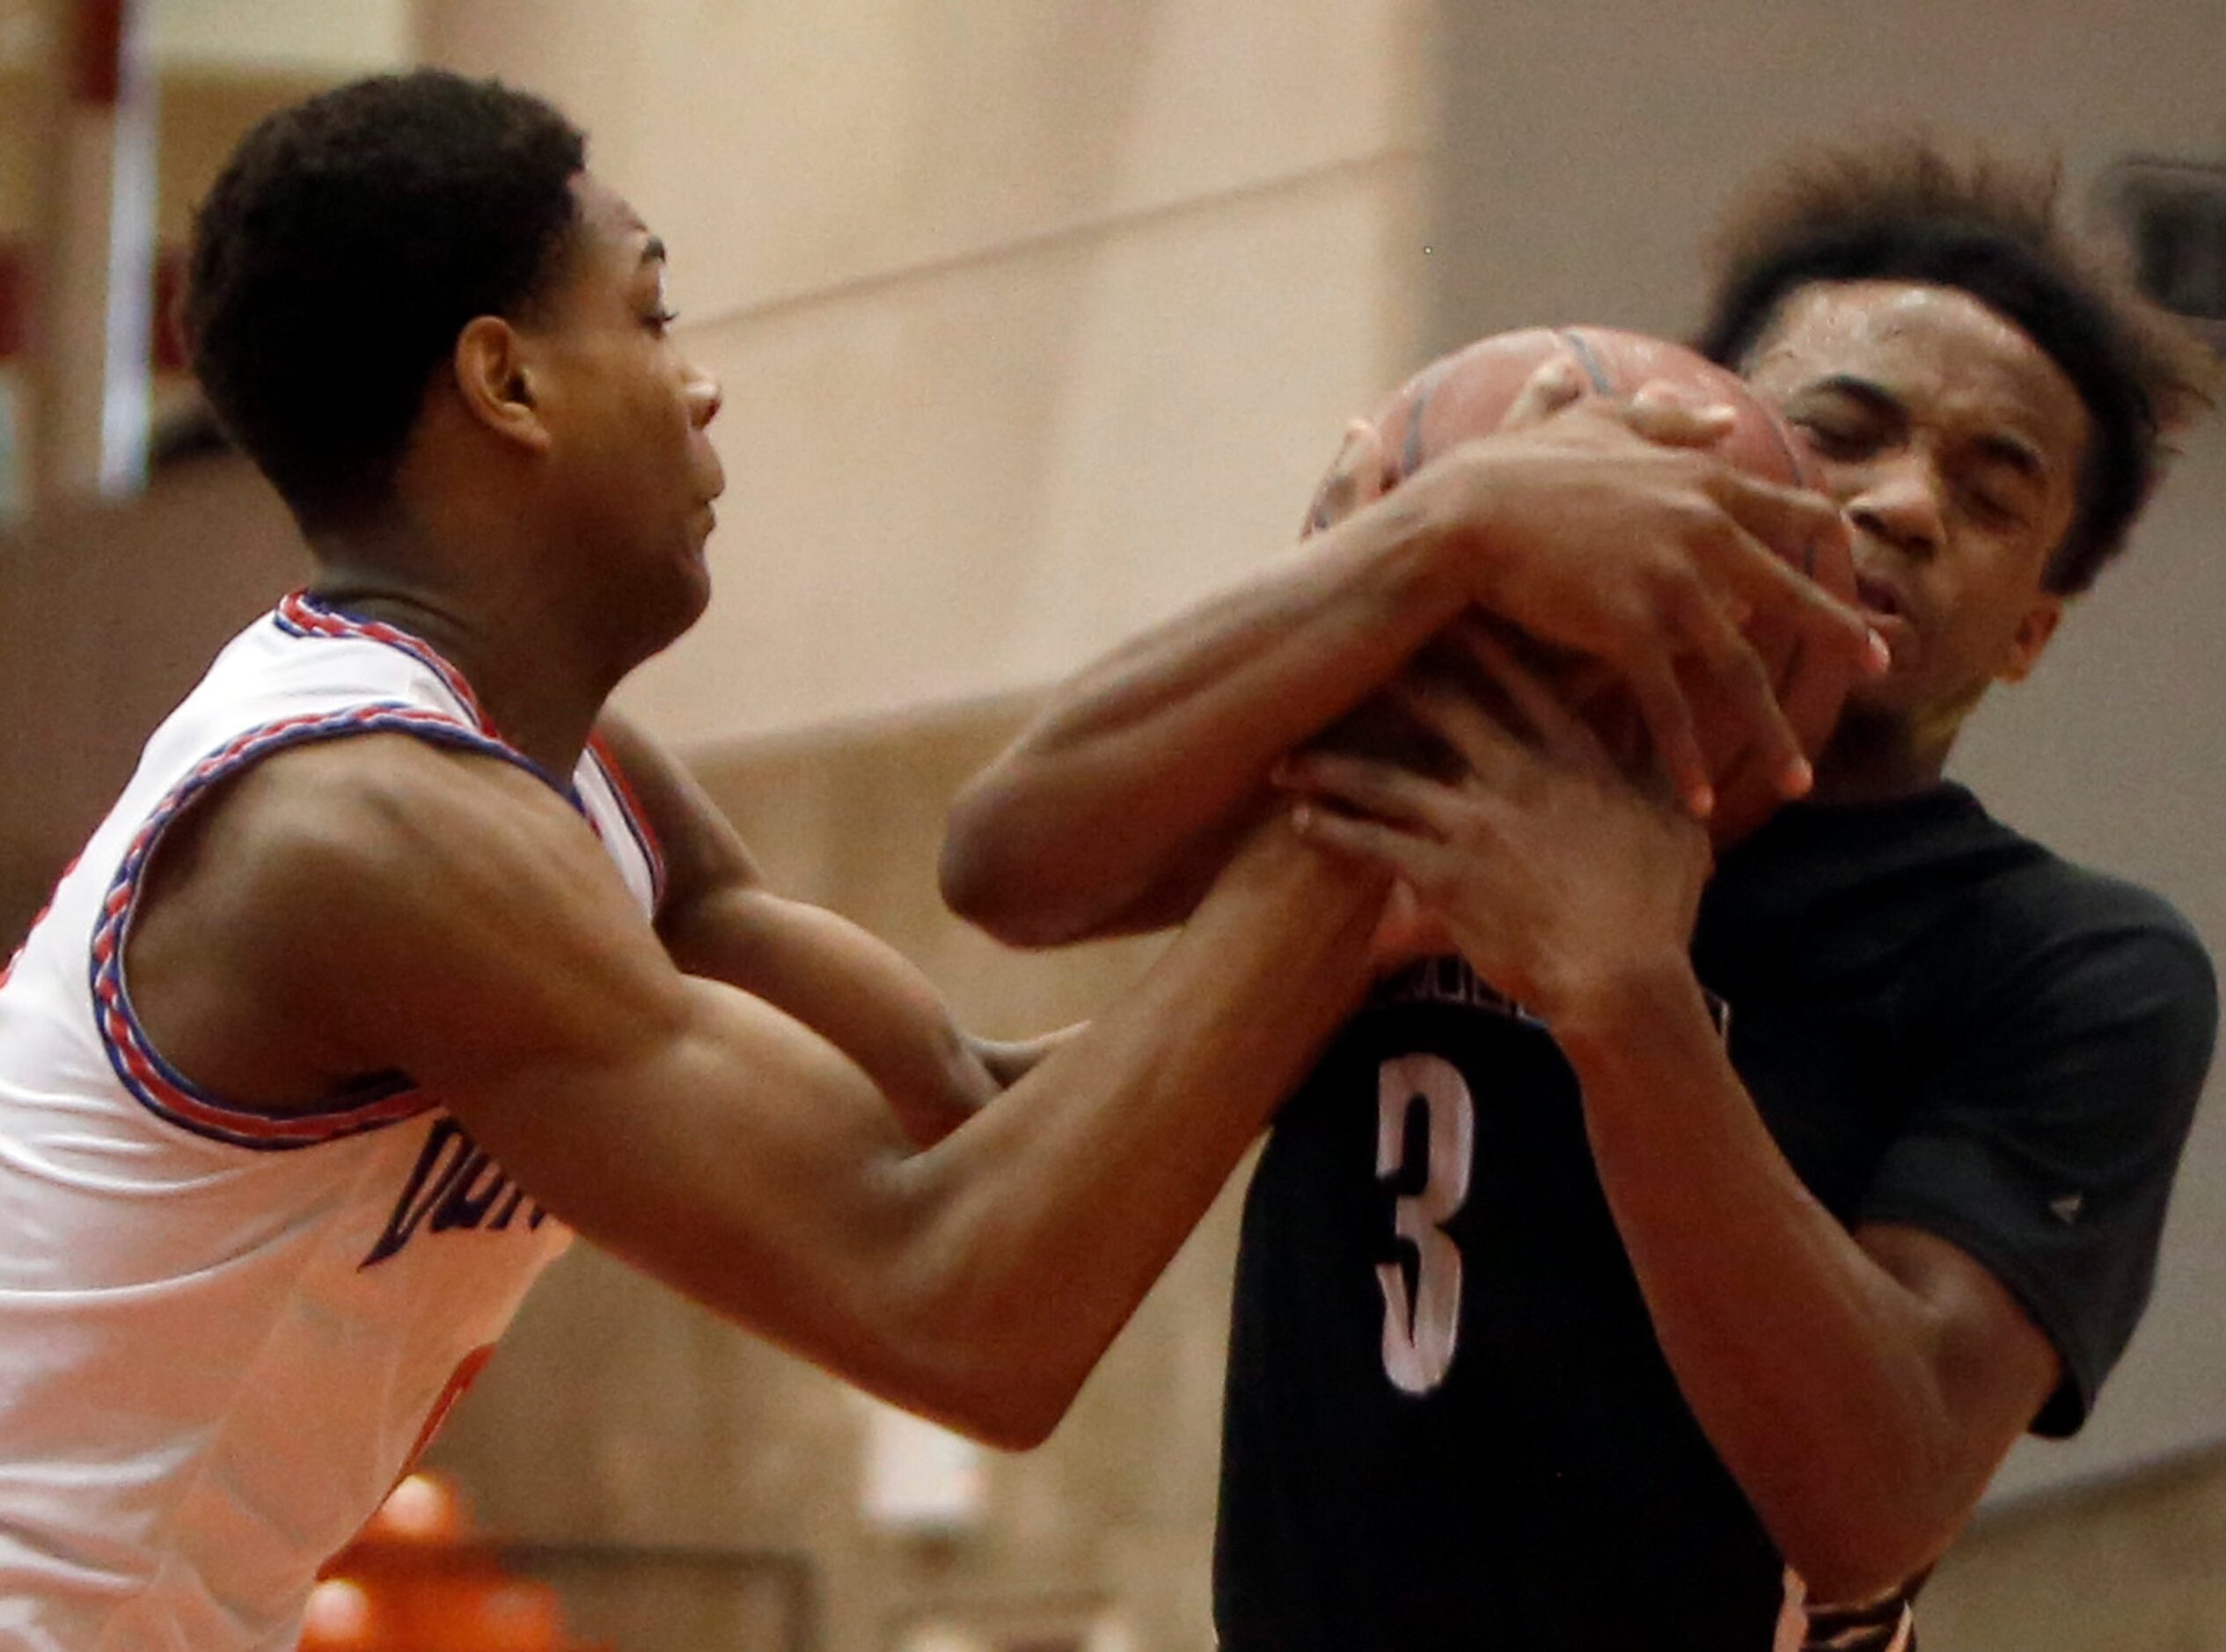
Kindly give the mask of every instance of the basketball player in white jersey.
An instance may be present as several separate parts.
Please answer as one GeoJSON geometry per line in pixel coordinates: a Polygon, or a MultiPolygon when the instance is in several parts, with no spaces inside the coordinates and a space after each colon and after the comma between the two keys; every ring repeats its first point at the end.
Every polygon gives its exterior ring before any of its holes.
{"type": "Polygon", "coordinates": [[[645,742],[614,729],[621,759],[591,737],[610,688],[693,620],[708,596],[703,547],[723,478],[707,435],[720,393],[667,340],[662,246],[583,165],[582,136],[546,105],[492,85],[425,73],[346,87],[270,120],[244,143],[200,216],[189,318],[198,372],[228,428],[287,497],[317,558],[316,583],[241,633],[160,729],[0,985],[0,1646],[40,1652],[273,1652],[293,1644],[316,1569],[372,1511],[572,1228],[718,1310],[894,1400],[1007,1446],[1039,1440],[1205,1206],[1313,1046],[1355,998],[1381,888],[1271,830],[1133,996],[1041,1064],[962,1038],[917,973],[841,920],[768,895],[724,823],[645,742]]]}
{"type": "MultiPolygon", "coordinates": [[[[541,102],[429,71],[355,84],[271,118],[245,142],[199,215],[187,319],[197,372],[227,428],[294,508],[317,560],[316,583],[241,633],[162,727],[0,986],[0,1644],[41,1652],[271,1652],[291,1644],[316,1568],[369,1516],[571,1229],[868,1389],[1001,1445],[1040,1440],[1316,1049],[1362,991],[1385,886],[1271,822],[1256,833],[1148,976],[1085,1032],[1051,1049],[997,1049],[963,1038],[916,971],[840,919],[773,897],[723,822],[646,742],[598,720],[613,684],[692,624],[708,597],[703,547],[723,478],[707,435],[720,393],[668,340],[662,245],[584,166],[582,135],[541,102]]],[[[1470,502],[1421,479],[1344,535],[1451,543],[1470,502]]],[[[1827,507],[1755,484],[1724,482],[1720,512],[1798,543],[1836,522],[1827,507]]],[[[1861,621],[1808,596],[1754,543],[1749,604],[1807,605],[1813,626],[1860,640],[1861,621]]],[[[1729,627],[1690,603],[1630,646],[1663,663],[1680,625],[1729,627]]],[[[1765,689],[1746,697],[1763,738],[1789,739],[1765,689]]],[[[1717,659],[1751,687],[1761,676],[1734,640],[1717,659]]]]}

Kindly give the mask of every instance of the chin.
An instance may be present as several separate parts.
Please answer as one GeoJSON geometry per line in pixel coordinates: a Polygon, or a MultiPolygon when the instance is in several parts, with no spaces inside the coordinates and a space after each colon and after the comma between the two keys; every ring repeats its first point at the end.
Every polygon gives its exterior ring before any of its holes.
{"type": "Polygon", "coordinates": [[[707,610],[712,595],[712,581],[709,571],[699,551],[685,560],[677,577],[665,592],[658,610],[662,633],[655,646],[659,649],[670,645],[694,626],[707,610]]]}

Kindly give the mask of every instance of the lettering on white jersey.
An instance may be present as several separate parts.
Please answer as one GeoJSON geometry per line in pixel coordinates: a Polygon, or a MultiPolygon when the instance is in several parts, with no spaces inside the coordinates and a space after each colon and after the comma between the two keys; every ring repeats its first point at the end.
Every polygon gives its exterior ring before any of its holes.
{"type": "Polygon", "coordinates": [[[377,1244],[359,1265],[359,1272],[385,1261],[406,1246],[421,1228],[436,1234],[455,1232],[504,1232],[524,1213],[523,1231],[538,1230],[549,1218],[549,1211],[526,1195],[454,1120],[443,1118],[432,1129],[377,1244]]]}

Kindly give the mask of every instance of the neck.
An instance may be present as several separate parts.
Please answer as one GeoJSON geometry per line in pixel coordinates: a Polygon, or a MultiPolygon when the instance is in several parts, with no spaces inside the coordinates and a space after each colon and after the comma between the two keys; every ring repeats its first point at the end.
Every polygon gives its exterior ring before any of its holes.
{"type": "Polygon", "coordinates": [[[1961,717],[1935,726],[1901,713],[1852,705],[1845,712],[1815,765],[1816,783],[1810,800],[1828,805],[1890,801],[1922,792],[1940,783],[1961,717]]]}
{"type": "Polygon", "coordinates": [[[319,538],[314,543],[319,568],[311,588],[319,598],[362,618],[390,624],[422,640],[465,677],[497,736],[560,780],[571,775],[604,701],[626,668],[603,661],[603,651],[571,624],[547,593],[502,577],[499,562],[459,573],[458,562],[437,558],[425,542],[388,528],[319,538]]]}

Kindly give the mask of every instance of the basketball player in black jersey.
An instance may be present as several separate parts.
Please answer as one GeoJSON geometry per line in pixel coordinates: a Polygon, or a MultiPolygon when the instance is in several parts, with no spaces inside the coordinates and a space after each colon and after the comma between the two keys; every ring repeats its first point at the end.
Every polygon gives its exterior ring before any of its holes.
{"type": "MultiPolygon", "coordinates": [[[[1283,789],[1313,838],[1396,873],[1417,900],[1432,955],[1386,967],[1375,992],[1278,1115],[1248,1195],[1238,1264],[1214,1604],[1225,1652],[1494,1648],[1495,1652],[1882,1652],[1915,1644],[1910,1597],[2020,1432],[2077,1429],[2144,1305],[2171,1178],[2210,1056],[2216,1003],[2211,967],[2190,928],[2154,895],[2066,863],[1995,821],[1942,771],[1960,722],[1990,684],[2032,669],[2070,600],[2119,550],[2156,476],[2161,435],[2200,399],[2200,359],[2165,321],[2098,275],[2052,223],[2053,185],[1907,146],[1838,154],[1780,174],[1742,220],[1704,346],[1785,415],[1851,527],[1864,607],[1891,649],[1891,668],[1857,687],[1804,799],[1737,844],[1715,844],[1671,785],[1619,768],[1593,733],[1472,621],[1453,628],[1497,685],[1495,709],[1421,681],[1395,691],[1466,762],[1462,777],[1428,777],[1305,742],[1382,683],[1357,638],[1395,625],[1429,577],[1332,577],[1340,540],[1087,669],[958,801],[944,866],[953,904],[1012,939],[1036,942],[1158,923],[1181,912],[1231,830],[1283,789]]],[[[1542,381],[1505,431],[1475,446],[1535,475],[1633,436],[1704,442],[1705,420],[1580,402],[1542,381]]],[[[1630,473],[1571,472],[1556,532],[1602,603],[1629,594],[1631,545],[1596,530],[1650,484],[1635,440],[1630,473]]],[[[1367,520],[1383,467],[1362,429],[1331,486],[1367,520]]],[[[1479,605],[1524,621],[1520,573],[1479,605]]]]}

